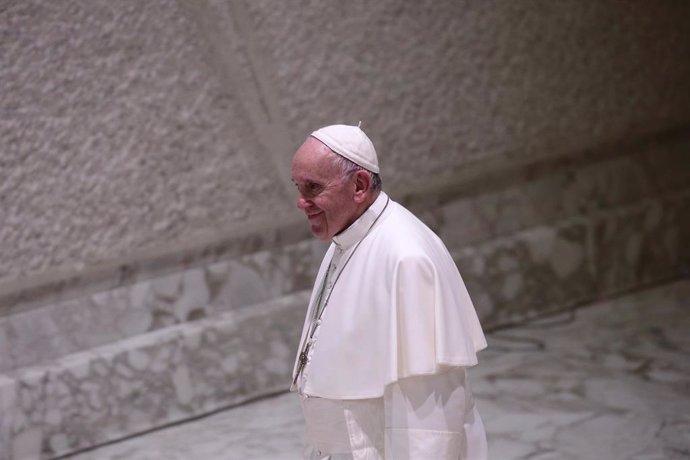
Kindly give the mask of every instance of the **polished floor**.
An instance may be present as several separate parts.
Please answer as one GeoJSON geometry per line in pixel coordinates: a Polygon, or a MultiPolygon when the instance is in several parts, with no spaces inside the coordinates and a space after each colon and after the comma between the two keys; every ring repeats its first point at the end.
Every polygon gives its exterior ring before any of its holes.
{"type": "MultiPolygon", "coordinates": [[[[489,348],[482,352],[480,365],[471,371],[473,386],[489,437],[490,459],[497,460],[664,460],[690,459],[690,280],[686,279],[589,305],[572,312],[553,316],[489,334],[489,348]]],[[[293,394],[280,394],[190,422],[149,433],[69,457],[75,460],[296,460],[301,458],[304,429],[299,407],[293,394]]]]}

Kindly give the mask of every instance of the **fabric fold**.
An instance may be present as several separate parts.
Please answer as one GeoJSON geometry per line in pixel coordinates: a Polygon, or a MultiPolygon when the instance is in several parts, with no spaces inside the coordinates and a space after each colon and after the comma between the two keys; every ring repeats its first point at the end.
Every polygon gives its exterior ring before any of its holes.
{"type": "MultiPolygon", "coordinates": [[[[383,396],[386,385],[407,377],[436,373],[441,366],[474,366],[477,362],[476,352],[486,347],[486,342],[469,295],[452,258],[439,238],[405,208],[392,200],[339,277],[322,317],[321,329],[309,365],[309,375],[300,391],[308,395],[333,399],[365,399],[383,396]]],[[[333,244],[324,259],[326,267],[334,249],[333,244]]],[[[323,277],[326,269],[322,265],[318,277],[323,277]]],[[[304,331],[310,326],[307,320],[304,331]]]]}

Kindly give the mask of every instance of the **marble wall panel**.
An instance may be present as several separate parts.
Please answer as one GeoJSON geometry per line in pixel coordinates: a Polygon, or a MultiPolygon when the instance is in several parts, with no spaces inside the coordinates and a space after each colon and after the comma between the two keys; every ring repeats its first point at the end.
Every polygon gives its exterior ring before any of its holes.
{"type": "Polygon", "coordinates": [[[537,227],[486,243],[465,247],[454,251],[454,256],[485,328],[508,324],[601,297],[625,291],[635,287],[665,280],[689,273],[690,258],[686,243],[690,229],[688,212],[690,199],[690,193],[682,192],[657,200],[650,200],[609,213],[602,213],[587,218],[578,218],[549,227],[537,227]]]}
{"type": "Polygon", "coordinates": [[[9,433],[10,442],[4,444],[0,458],[13,460],[46,459],[202,414],[272,392],[285,390],[289,386],[293,360],[308,294],[306,292],[236,312],[227,312],[214,318],[165,329],[65,357],[49,365],[27,368],[0,377],[0,390],[10,388],[4,393],[12,418],[0,418],[0,433],[9,433]]]}
{"type": "Polygon", "coordinates": [[[608,293],[628,289],[689,273],[690,269],[690,251],[687,244],[690,231],[690,191],[673,195],[662,201],[650,200],[638,206],[617,211],[608,215],[595,224],[592,229],[592,243],[596,256],[595,261],[600,293],[608,293]]]}
{"type": "Polygon", "coordinates": [[[296,212],[288,219],[282,219],[279,226],[274,226],[274,222],[257,224],[247,223],[240,232],[229,229],[218,229],[220,235],[189,235],[181,242],[147,251],[137,251],[136,256],[112,260],[105,263],[91,264],[80,263],[73,267],[68,266],[32,279],[0,280],[0,316],[12,315],[23,311],[118,288],[190,269],[196,267],[209,265],[218,261],[234,259],[264,251],[271,251],[304,241],[309,234],[308,223],[296,212]]]}
{"type": "Polygon", "coordinates": [[[187,322],[215,316],[224,312],[259,303],[310,288],[326,246],[314,239],[247,255],[238,259],[222,261],[122,287],[62,302],[0,318],[0,372],[38,364],[72,353],[187,322]]]}
{"type": "MultiPolygon", "coordinates": [[[[483,320],[490,326],[517,321],[524,315],[533,316],[544,310],[570,305],[615,292],[687,272],[688,248],[682,242],[688,239],[688,199],[681,193],[662,200],[650,200],[614,211],[585,214],[551,225],[534,226],[505,236],[489,228],[481,240],[468,243],[464,235],[452,237],[458,228],[470,228],[474,222],[488,222],[477,215],[488,212],[490,198],[481,195],[475,202],[447,203],[440,212],[446,216],[435,221],[436,229],[453,252],[483,320]],[[468,224],[455,225],[459,218],[461,209],[468,224]]],[[[214,316],[223,312],[262,302],[310,287],[325,247],[314,239],[186,270],[182,272],[0,318],[0,344],[5,353],[0,353],[0,372],[37,364],[65,355],[186,322],[214,316]]],[[[497,207],[505,210],[494,222],[509,222],[512,216],[529,214],[535,203],[518,200],[512,208],[506,202],[497,207]]],[[[496,195],[492,198],[495,205],[502,199],[496,195]]],[[[528,183],[525,193],[532,193],[528,183]]]]}
{"type": "Polygon", "coordinates": [[[489,327],[508,324],[538,315],[546,311],[572,305],[590,298],[596,290],[595,274],[592,269],[593,264],[592,255],[588,249],[588,233],[586,220],[562,225],[558,227],[543,227],[529,230],[514,236],[459,250],[454,256],[484,327],[489,327]]]}
{"type": "Polygon", "coordinates": [[[668,139],[663,149],[654,143],[640,147],[629,155],[612,157],[603,160],[589,161],[584,157],[551,165],[547,171],[532,171],[528,168],[518,172],[522,177],[504,177],[504,185],[494,184],[488,191],[485,184],[478,182],[468,189],[454,190],[451,185],[445,190],[440,190],[425,199],[409,199],[408,206],[436,231],[449,247],[460,247],[509,235],[532,227],[555,224],[563,220],[608,211],[646,199],[686,189],[690,183],[690,163],[687,159],[687,151],[690,146],[690,137],[683,135],[668,139]]]}
{"type": "Polygon", "coordinates": [[[211,304],[219,311],[238,308],[250,304],[265,301],[280,295],[305,289],[311,289],[313,281],[327,246],[315,239],[310,239],[300,243],[246,256],[236,261],[216,263],[207,267],[206,274],[211,291],[211,304]]]}
{"type": "Polygon", "coordinates": [[[13,422],[13,413],[12,408],[16,391],[15,388],[15,381],[0,374],[0,460],[11,460],[10,454],[8,450],[5,446],[11,445],[10,428],[13,422]]]}
{"type": "MultiPolygon", "coordinates": [[[[662,201],[651,200],[625,210],[597,214],[595,220],[580,217],[555,226],[537,226],[525,231],[471,244],[449,237],[457,227],[452,218],[436,221],[437,229],[455,255],[481,316],[488,325],[496,325],[561,305],[571,305],[605,294],[670,277],[687,270],[688,250],[683,241],[688,241],[688,198],[682,193],[662,201]]],[[[0,354],[0,372],[37,364],[60,356],[182,323],[216,315],[222,312],[261,302],[310,287],[324,247],[313,239],[271,251],[263,251],[234,260],[222,261],[128,286],[0,318],[0,344],[5,352],[0,354]]],[[[452,217],[458,207],[452,203],[443,208],[452,217]]],[[[476,219],[467,211],[469,225],[476,219]]]]}
{"type": "Polygon", "coordinates": [[[0,447],[0,455],[4,455],[10,460],[38,460],[47,441],[43,436],[45,424],[56,421],[53,414],[47,412],[45,408],[46,394],[45,382],[47,375],[46,369],[34,368],[28,368],[24,371],[21,379],[17,379],[15,375],[8,375],[12,382],[13,386],[9,393],[7,409],[9,419],[2,421],[8,425],[0,428],[8,432],[8,443],[0,447]],[[50,419],[45,418],[50,415],[50,419]]]}

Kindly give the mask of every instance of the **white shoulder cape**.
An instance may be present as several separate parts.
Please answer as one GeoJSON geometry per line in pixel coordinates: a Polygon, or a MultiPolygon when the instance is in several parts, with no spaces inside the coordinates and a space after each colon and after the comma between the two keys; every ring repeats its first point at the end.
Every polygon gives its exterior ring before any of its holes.
{"type": "MultiPolygon", "coordinates": [[[[335,286],[325,309],[302,391],[308,395],[332,399],[360,399],[383,397],[385,386],[402,378],[439,372],[441,366],[471,366],[477,363],[477,352],[487,345],[472,302],[455,264],[443,243],[428,227],[403,207],[392,200],[344,269],[335,286]]],[[[333,243],[325,256],[318,274],[302,336],[303,341],[308,331],[314,299],[334,250],[333,243]]]]}

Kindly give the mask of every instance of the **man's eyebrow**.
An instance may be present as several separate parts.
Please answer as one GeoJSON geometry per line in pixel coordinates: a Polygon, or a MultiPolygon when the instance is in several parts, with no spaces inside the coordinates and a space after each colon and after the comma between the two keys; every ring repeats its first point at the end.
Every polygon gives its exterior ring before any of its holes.
{"type": "Polygon", "coordinates": [[[316,179],[309,178],[303,179],[305,180],[300,181],[294,178],[290,179],[292,180],[293,184],[298,185],[299,183],[308,184],[322,185],[322,182],[316,179]]]}

